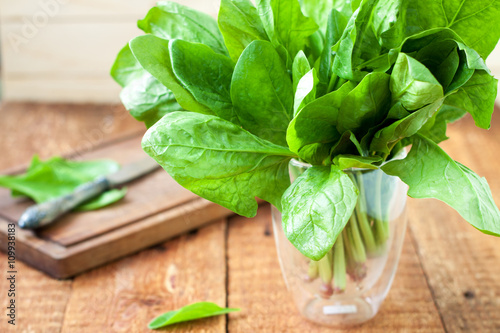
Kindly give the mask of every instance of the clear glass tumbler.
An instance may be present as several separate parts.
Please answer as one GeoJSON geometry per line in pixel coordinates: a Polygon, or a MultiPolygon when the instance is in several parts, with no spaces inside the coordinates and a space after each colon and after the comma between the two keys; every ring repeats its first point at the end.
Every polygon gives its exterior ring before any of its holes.
{"type": "MultiPolygon", "coordinates": [[[[350,169],[345,171],[357,185],[359,192],[357,205],[352,216],[330,252],[319,261],[314,261],[301,254],[288,240],[283,232],[281,214],[274,206],[272,210],[274,234],[280,263],[285,282],[300,312],[307,318],[317,323],[332,326],[350,326],[362,323],[374,317],[378,311],[389,290],[396,272],[407,225],[406,207],[407,187],[399,178],[386,175],[381,170],[359,169],[350,169]]],[[[310,166],[293,159],[289,164],[292,182],[310,166]]]]}

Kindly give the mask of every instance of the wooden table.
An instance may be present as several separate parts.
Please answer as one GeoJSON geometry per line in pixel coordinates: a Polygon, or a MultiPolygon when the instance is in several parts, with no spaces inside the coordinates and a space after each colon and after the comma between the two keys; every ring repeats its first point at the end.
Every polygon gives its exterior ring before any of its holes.
{"type": "MultiPolygon", "coordinates": [[[[202,229],[71,279],[62,281],[54,280],[24,264],[18,264],[17,299],[18,305],[16,330],[9,326],[3,309],[0,321],[0,332],[148,332],[147,323],[158,314],[198,301],[210,301],[223,305],[242,308],[241,312],[179,325],[170,330],[177,332],[341,332],[310,323],[299,316],[287,292],[280,272],[273,240],[269,206],[263,206],[255,219],[235,217],[220,221],[202,229]]],[[[444,204],[434,200],[409,200],[410,223],[397,275],[392,288],[377,317],[364,325],[345,332],[500,332],[500,239],[481,234],[462,220],[458,214],[444,204]]],[[[0,107],[0,152],[0,170],[27,162],[37,152],[44,158],[107,143],[120,137],[140,132],[144,129],[119,106],[92,106],[10,104],[0,107]]],[[[500,135],[500,115],[496,115],[490,132],[475,128],[471,119],[467,118],[451,126],[448,134],[453,139],[442,144],[450,155],[488,179],[496,202],[500,205],[500,135]]],[[[3,277],[0,281],[1,306],[5,309],[7,280],[3,277]]],[[[0,253],[0,271],[5,275],[7,257],[0,253]]]]}

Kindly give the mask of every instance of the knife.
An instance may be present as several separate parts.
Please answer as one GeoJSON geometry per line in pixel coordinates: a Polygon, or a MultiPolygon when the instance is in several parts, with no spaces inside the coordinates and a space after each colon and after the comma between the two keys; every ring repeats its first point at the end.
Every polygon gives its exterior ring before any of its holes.
{"type": "Polygon", "coordinates": [[[71,193],[30,207],[23,213],[18,222],[19,227],[23,229],[35,229],[49,224],[72,209],[114,187],[124,184],[150,173],[160,167],[153,159],[148,157],[125,166],[118,171],[108,175],[99,177],[92,181],[79,186],[71,193]]]}

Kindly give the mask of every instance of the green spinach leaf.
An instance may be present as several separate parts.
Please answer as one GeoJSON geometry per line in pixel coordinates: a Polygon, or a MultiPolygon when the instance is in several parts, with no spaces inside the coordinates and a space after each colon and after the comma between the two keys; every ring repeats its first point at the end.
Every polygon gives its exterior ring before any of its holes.
{"type": "MultiPolygon", "coordinates": [[[[382,49],[372,27],[371,16],[376,0],[367,0],[362,2],[360,8],[351,17],[336,48],[336,55],[333,66],[333,72],[340,77],[347,80],[361,81],[367,73],[361,70],[365,67],[363,63],[380,55],[382,49]]],[[[384,72],[389,68],[384,68],[384,72]]]]}
{"type": "Polygon", "coordinates": [[[348,82],[339,89],[324,96],[317,99],[304,107],[290,123],[287,130],[287,142],[290,150],[296,153],[303,159],[313,164],[321,164],[329,156],[332,145],[339,139],[341,135],[336,129],[338,113],[343,101],[346,97],[354,88],[354,84],[348,82]]]}
{"type": "MultiPolygon", "coordinates": [[[[120,167],[116,162],[108,160],[86,161],[72,161],[66,160],[60,157],[55,157],[45,161],[41,161],[38,156],[34,156],[30,166],[25,174],[14,176],[0,176],[0,186],[11,189],[16,196],[26,196],[34,200],[35,202],[40,203],[71,193],[80,185],[94,180],[98,177],[118,171],[120,167]]],[[[126,189],[122,190],[110,190],[76,208],[76,210],[94,210],[111,204],[125,197],[126,189]]]]}
{"type": "Polygon", "coordinates": [[[465,110],[471,114],[477,126],[489,130],[497,94],[498,80],[486,72],[481,70],[476,70],[470,80],[462,86],[457,93],[450,95],[447,99],[447,104],[451,106],[465,110]]]}
{"type": "Polygon", "coordinates": [[[257,5],[264,27],[271,41],[275,45],[283,45],[288,52],[292,60],[298,52],[303,49],[308,42],[308,38],[318,30],[318,26],[312,18],[307,17],[303,14],[298,0],[258,0],[257,5]]]}
{"type": "Polygon", "coordinates": [[[349,18],[345,16],[338,11],[334,9],[328,17],[325,41],[325,46],[322,52],[318,68],[318,73],[319,83],[318,90],[321,95],[325,94],[328,90],[329,84],[333,74],[332,67],[334,57],[334,53],[332,49],[338,42],[342,36],[343,32],[346,27],[349,18]]]}
{"type": "Polygon", "coordinates": [[[315,100],[316,96],[316,87],[318,83],[318,79],[317,76],[316,71],[317,70],[313,69],[305,74],[301,79],[298,84],[295,95],[294,104],[294,116],[306,105],[311,102],[315,100]]]}
{"type": "Polygon", "coordinates": [[[146,72],[142,77],[133,81],[124,87],[120,95],[123,104],[133,117],[139,121],[144,122],[147,128],[153,125],[167,113],[174,111],[180,111],[184,109],[176,102],[175,97],[171,91],[163,85],[151,75],[146,72]]]}
{"type": "Polygon", "coordinates": [[[119,53],[111,69],[111,75],[115,81],[123,87],[124,87],[136,80],[141,78],[147,73],[142,67],[136,59],[132,53],[128,44],[119,52],[119,53]]]}
{"type": "Polygon", "coordinates": [[[270,42],[263,41],[254,41],[245,49],[236,65],[231,85],[231,96],[234,107],[243,128],[264,139],[286,147],[286,129],[293,116],[293,86],[289,75],[282,60],[270,42]]]}
{"type": "Polygon", "coordinates": [[[314,260],[319,260],[330,250],[351,216],[357,201],[358,192],[350,177],[334,166],[315,166],[306,170],[290,187],[285,193],[282,200],[283,212],[283,227],[285,234],[290,241],[302,254],[314,260]]]}
{"type": "Polygon", "coordinates": [[[172,91],[177,101],[184,109],[205,114],[215,114],[208,107],[198,102],[188,90],[182,85],[173,72],[169,47],[169,41],[150,35],[135,37],[130,43],[130,47],[134,56],[145,70],[146,70],[170,90],[172,91]]]}
{"type": "Polygon", "coordinates": [[[457,33],[469,47],[473,47],[480,55],[485,60],[497,43],[500,37],[500,26],[496,23],[500,14],[500,2],[493,0],[465,0],[431,1],[419,0],[417,1],[405,1],[407,6],[405,10],[407,14],[403,17],[406,27],[406,35],[410,36],[415,34],[436,28],[443,27],[449,28],[457,33]]]}
{"type": "Polygon", "coordinates": [[[293,62],[292,68],[293,88],[294,93],[296,92],[299,82],[302,78],[305,75],[311,70],[311,66],[304,52],[300,51],[296,56],[293,62]]]}
{"type": "Polygon", "coordinates": [[[138,27],[145,32],[167,40],[176,39],[181,39],[186,41],[205,44],[212,48],[216,53],[227,54],[227,50],[224,44],[223,38],[216,21],[209,15],[171,1],[159,1],[156,7],[152,8],[143,20],[138,21],[138,27]]]}
{"type": "Polygon", "coordinates": [[[467,111],[447,104],[449,96],[445,101],[443,105],[435,114],[430,120],[426,122],[424,126],[418,131],[418,133],[430,139],[436,143],[439,143],[448,139],[446,135],[447,125],[460,119],[466,115],[467,111]]]}
{"type": "Polygon", "coordinates": [[[390,175],[397,176],[410,187],[408,195],[415,198],[433,198],[443,201],[453,208],[466,220],[476,228],[485,233],[500,236],[500,213],[491,195],[491,191],[485,179],[480,177],[466,167],[452,160],[437,144],[422,136],[415,136],[413,140],[413,146],[408,156],[403,160],[390,161],[382,167],[383,171],[390,175]]]}
{"type": "Polygon", "coordinates": [[[356,134],[361,132],[365,129],[377,124],[384,120],[387,114],[391,99],[391,93],[389,87],[390,79],[390,75],[383,73],[370,73],[349,93],[343,101],[339,111],[337,127],[338,132],[342,133],[349,130],[356,134]]]}
{"type": "Polygon", "coordinates": [[[222,308],[215,304],[210,302],[200,302],[188,305],[178,310],[170,311],[159,316],[154,319],[149,323],[148,328],[151,329],[156,329],[160,328],[177,323],[199,319],[209,317],[221,315],[237,311],[240,311],[240,309],[234,308],[222,308]]]}
{"type": "Polygon", "coordinates": [[[443,89],[441,85],[427,68],[421,63],[406,54],[400,53],[393,70],[390,79],[390,87],[392,94],[393,103],[400,102],[405,109],[411,111],[417,110],[429,104],[433,103],[443,97],[443,89]]]}
{"type": "Polygon", "coordinates": [[[353,168],[372,169],[377,169],[379,168],[373,164],[382,162],[382,158],[378,156],[368,157],[364,157],[356,155],[351,155],[348,154],[344,155],[338,155],[333,159],[333,163],[341,170],[353,168]]]}
{"type": "Polygon", "coordinates": [[[385,154],[389,154],[391,150],[399,140],[412,136],[418,132],[423,127],[427,121],[429,121],[442,105],[444,99],[440,99],[435,102],[424,107],[412,113],[408,116],[384,128],[377,132],[370,146],[370,150],[381,152],[385,154]]]}
{"type": "Polygon", "coordinates": [[[180,40],[175,40],[170,43],[170,52],[173,72],[184,88],[189,91],[196,101],[207,107],[218,116],[235,123],[239,122],[237,117],[233,110],[230,91],[231,87],[231,80],[234,68],[233,62],[228,57],[216,53],[206,45],[187,42],[180,40]]]}
{"type": "Polygon", "coordinates": [[[242,52],[249,44],[255,40],[268,40],[268,38],[256,9],[249,0],[222,0],[218,18],[218,23],[225,42],[226,46],[233,61],[237,62],[242,52]]]}
{"type": "Polygon", "coordinates": [[[280,207],[281,196],[289,185],[288,162],[295,155],[285,148],[259,138],[253,135],[234,124],[217,117],[194,113],[174,112],[168,114],[147,131],[143,140],[143,149],[159,163],[178,183],[192,192],[232,210],[241,215],[249,217],[255,216],[258,207],[255,197],[259,197],[280,207]]]}

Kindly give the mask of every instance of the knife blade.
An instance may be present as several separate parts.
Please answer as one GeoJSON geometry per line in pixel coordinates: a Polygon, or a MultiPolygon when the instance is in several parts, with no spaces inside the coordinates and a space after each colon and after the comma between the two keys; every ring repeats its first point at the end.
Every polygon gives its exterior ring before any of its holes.
{"type": "Polygon", "coordinates": [[[117,172],[104,176],[99,177],[92,181],[79,186],[71,193],[30,207],[23,213],[18,222],[19,227],[23,229],[35,229],[50,224],[58,218],[81,204],[95,197],[112,188],[127,183],[152,172],[160,167],[153,159],[148,157],[124,166],[117,172]]]}

